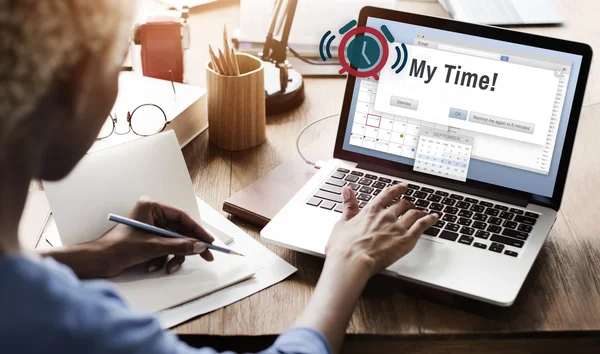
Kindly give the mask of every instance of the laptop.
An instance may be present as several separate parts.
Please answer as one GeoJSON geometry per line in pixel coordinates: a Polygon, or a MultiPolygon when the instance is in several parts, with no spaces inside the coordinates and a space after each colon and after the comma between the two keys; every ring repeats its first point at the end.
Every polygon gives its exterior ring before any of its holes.
{"type": "Polygon", "coordinates": [[[451,16],[457,20],[483,24],[507,26],[520,25],[538,25],[559,24],[563,24],[563,19],[553,0],[444,0],[437,0],[451,16]]]}
{"type": "Polygon", "coordinates": [[[358,25],[380,29],[386,27],[388,42],[379,44],[385,65],[379,72],[368,72],[369,77],[348,77],[333,158],[323,163],[318,171],[260,233],[265,241],[291,249],[322,257],[329,235],[342,212],[341,187],[348,186],[354,190],[363,209],[387,186],[407,182],[409,189],[403,197],[422,210],[439,213],[441,217],[419,240],[414,250],[387,268],[385,274],[499,306],[512,306],[556,219],[562,198],[592,55],[589,45],[485,26],[370,7],[361,9],[358,25]]]}

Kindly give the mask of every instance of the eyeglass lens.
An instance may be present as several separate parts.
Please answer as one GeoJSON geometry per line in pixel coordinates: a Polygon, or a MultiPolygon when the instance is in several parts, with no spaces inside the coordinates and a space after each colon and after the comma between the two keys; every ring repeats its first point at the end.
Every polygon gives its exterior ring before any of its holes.
{"type": "Polygon", "coordinates": [[[103,139],[108,137],[112,134],[114,129],[114,125],[112,116],[109,116],[104,123],[98,135],[97,139],[103,139]]]}
{"type": "Polygon", "coordinates": [[[159,133],[165,128],[167,122],[165,114],[162,109],[154,105],[142,105],[132,112],[130,125],[133,132],[138,135],[147,136],[159,133]]]}

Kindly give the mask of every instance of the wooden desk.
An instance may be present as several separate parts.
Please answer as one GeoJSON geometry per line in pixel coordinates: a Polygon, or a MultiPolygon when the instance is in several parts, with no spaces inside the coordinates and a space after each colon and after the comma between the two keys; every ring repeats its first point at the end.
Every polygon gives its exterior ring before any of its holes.
{"type": "MultiPolygon", "coordinates": [[[[448,297],[413,292],[410,284],[378,276],[370,282],[355,311],[348,329],[348,336],[344,352],[372,352],[437,353],[468,352],[504,353],[509,352],[598,352],[600,344],[600,238],[596,234],[600,227],[600,219],[595,215],[599,205],[600,152],[597,136],[600,126],[600,76],[600,69],[594,65],[591,77],[562,208],[557,221],[514,306],[510,308],[499,308],[462,299],[447,306],[448,297]]],[[[202,134],[183,150],[198,195],[215,208],[220,209],[225,199],[252,183],[295,154],[294,144],[297,133],[308,122],[340,110],[345,82],[341,79],[306,79],[306,101],[300,108],[289,114],[272,117],[268,119],[268,142],[254,149],[236,153],[224,152],[208,144],[207,134],[202,134]]],[[[268,344],[274,336],[287,329],[307,304],[322,267],[322,260],[278,247],[266,246],[299,269],[297,273],[285,281],[237,303],[179,326],[174,330],[196,344],[210,345],[241,350],[257,349],[268,344]],[[202,337],[187,338],[188,334],[202,337]]],[[[224,21],[231,30],[237,27],[239,14],[238,2],[232,1],[208,6],[191,13],[192,47],[190,54],[199,65],[187,69],[193,83],[205,85],[203,65],[208,59],[206,51],[208,44],[219,46],[221,29],[224,21]]],[[[600,49],[600,33],[596,19],[600,9],[600,3],[593,0],[556,0],[567,22],[564,27],[529,27],[525,31],[588,42],[596,49],[600,49]]],[[[409,2],[398,2],[399,9],[441,16],[446,15],[437,3],[409,2]]],[[[304,136],[307,143],[322,137],[333,137],[337,122],[330,121],[304,136]]],[[[259,230],[238,220],[233,221],[254,237],[259,238],[259,230]]]]}

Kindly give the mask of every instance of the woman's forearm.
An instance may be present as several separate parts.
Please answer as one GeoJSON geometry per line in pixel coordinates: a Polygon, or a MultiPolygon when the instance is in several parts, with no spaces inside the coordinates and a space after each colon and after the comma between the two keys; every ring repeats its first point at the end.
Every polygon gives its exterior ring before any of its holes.
{"type": "Polygon", "coordinates": [[[318,330],[327,338],[333,353],[339,352],[349,322],[357,302],[370,276],[370,273],[367,266],[348,259],[337,257],[328,257],[322,273],[309,304],[295,324],[296,327],[309,327],[318,330]]]}
{"type": "Polygon", "coordinates": [[[98,252],[91,243],[84,243],[47,250],[41,253],[41,256],[54,258],[57,262],[61,263],[69,267],[79,278],[84,279],[98,277],[105,272],[108,265],[98,256],[98,252]]]}

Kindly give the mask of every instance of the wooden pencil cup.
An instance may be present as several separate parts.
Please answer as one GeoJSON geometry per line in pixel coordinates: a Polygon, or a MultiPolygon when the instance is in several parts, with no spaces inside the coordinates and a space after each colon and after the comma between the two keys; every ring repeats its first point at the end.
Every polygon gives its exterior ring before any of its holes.
{"type": "Polygon", "coordinates": [[[264,76],[263,62],[255,57],[242,53],[237,53],[236,57],[240,71],[240,76],[225,76],[214,71],[210,62],[206,65],[207,79],[207,103],[209,126],[209,141],[213,144],[222,149],[230,151],[238,151],[248,149],[262,144],[266,139],[266,122],[264,76]]]}

